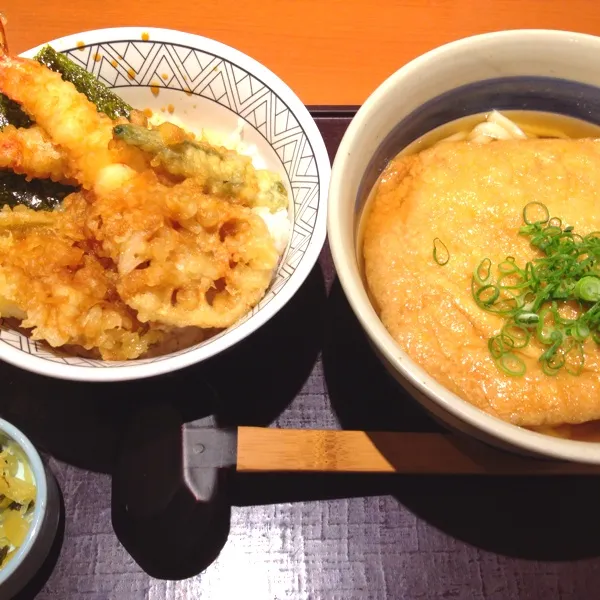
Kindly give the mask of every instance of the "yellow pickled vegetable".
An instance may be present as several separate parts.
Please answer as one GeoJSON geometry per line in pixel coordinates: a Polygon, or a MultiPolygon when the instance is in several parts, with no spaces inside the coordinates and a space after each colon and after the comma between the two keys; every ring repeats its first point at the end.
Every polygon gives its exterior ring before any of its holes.
{"type": "Polygon", "coordinates": [[[6,438],[0,438],[0,569],[7,563],[24,541],[30,526],[36,494],[36,487],[30,467],[21,449],[13,442],[6,438]]]}
{"type": "Polygon", "coordinates": [[[6,513],[0,526],[0,535],[7,538],[14,546],[19,547],[23,542],[29,527],[29,523],[23,518],[19,510],[9,510],[6,513]]]}
{"type": "Polygon", "coordinates": [[[0,493],[14,502],[21,504],[27,504],[35,499],[35,492],[36,490],[34,485],[18,478],[4,475],[0,475],[0,493]]]}

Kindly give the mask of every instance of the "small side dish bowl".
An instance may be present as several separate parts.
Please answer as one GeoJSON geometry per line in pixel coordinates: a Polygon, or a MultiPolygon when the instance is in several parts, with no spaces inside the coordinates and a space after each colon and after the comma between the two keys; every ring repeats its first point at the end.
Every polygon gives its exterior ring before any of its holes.
{"type": "Polygon", "coordinates": [[[498,110],[532,110],[558,113],[600,125],[600,73],[596,67],[596,58],[600,50],[600,38],[584,34],[547,30],[513,30],[480,35],[447,44],[417,58],[394,73],[373,92],[358,112],[343,138],[333,165],[330,189],[328,230],[330,246],[339,278],[349,302],[377,353],[393,375],[427,410],[445,423],[485,442],[517,452],[558,459],[600,464],[600,443],[562,439],[515,426],[485,413],[448,390],[432,378],[401,349],[383,325],[370,300],[359,266],[358,227],[360,217],[369,193],[387,163],[411,142],[439,126],[464,116],[498,110]]]}
{"type": "Polygon", "coordinates": [[[28,529],[22,543],[14,553],[0,568],[0,598],[11,598],[27,584],[39,570],[48,555],[56,534],[60,513],[60,503],[57,485],[52,473],[46,469],[36,449],[27,437],[18,428],[6,421],[0,418],[0,443],[4,446],[7,442],[16,447],[29,466],[36,490],[34,505],[30,516],[28,529]]]}
{"type": "MultiPolygon", "coordinates": [[[[171,30],[143,27],[123,27],[81,32],[48,43],[94,75],[133,107],[177,124],[188,130],[210,134],[220,144],[227,140],[241,143],[257,168],[267,169],[280,175],[289,197],[288,219],[290,224],[287,242],[279,240],[283,250],[273,279],[265,295],[257,305],[229,328],[199,343],[163,355],[124,361],[105,361],[71,355],[31,339],[6,324],[0,327],[0,359],[27,370],[56,378],[90,381],[118,381],[143,378],[171,372],[203,361],[238,343],[267,322],[294,296],[317,261],[326,237],[327,192],[330,178],[330,163],[322,136],[307,109],[290,88],[266,67],[241,52],[223,44],[200,36],[171,30]]],[[[44,44],[22,54],[32,59],[44,44]]]]}

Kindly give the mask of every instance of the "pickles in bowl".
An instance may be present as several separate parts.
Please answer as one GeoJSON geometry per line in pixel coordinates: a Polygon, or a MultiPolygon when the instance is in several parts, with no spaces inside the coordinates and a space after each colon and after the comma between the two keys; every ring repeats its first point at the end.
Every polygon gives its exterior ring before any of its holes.
{"type": "Polygon", "coordinates": [[[14,556],[23,543],[31,526],[33,511],[35,504],[37,491],[35,482],[31,468],[27,459],[21,448],[13,440],[0,433],[0,568],[4,567],[14,556]]]}
{"type": "Polygon", "coordinates": [[[29,580],[36,574],[46,559],[55,537],[60,511],[60,503],[57,485],[52,475],[45,467],[35,447],[23,433],[7,421],[0,418],[0,599],[11,598],[26,585],[29,580]]]}

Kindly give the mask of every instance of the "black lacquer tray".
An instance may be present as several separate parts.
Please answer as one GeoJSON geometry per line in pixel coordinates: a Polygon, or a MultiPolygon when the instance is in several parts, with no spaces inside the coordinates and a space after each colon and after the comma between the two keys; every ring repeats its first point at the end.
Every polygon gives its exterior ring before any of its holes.
{"type": "MultiPolygon", "coordinates": [[[[332,428],[432,432],[441,430],[390,379],[369,348],[335,278],[328,246],[297,296],[265,327],[223,356],[173,375],[147,381],[119,384],[83,384],[50,380],[0,364],[2,387],[0,415],[24,430],[47,456],[61,488],[64,505],[59,534],[44,568],[19,597],[46,600],[152,600],[245,598],[249,600],[494,599],[596,599],[600,585],[600,479],[582,477],[488,478],[409,476],[234,475],[228,482],[228,496],[234,507],[209,515],[214,527],[201,531],[190,528],[184,560],[175,560],[166,542],[169,527],[152,521],[146,528],[128,526],[122,505],[111,506],[113,470],[131,437],[131,418],[143,407],[173,407],[187,420],[217,417],[221,426],[248,425],[325,429],[332,428]]],[[[312,109],[332,158],[355,109],[316,107],[312,109]]],[[[147,482],[149,512],[165,491],[147,482]]],[[[165,448],[156,457],[156,474],[163,472],[170,456],[165,448]]],[[[187,510],[184,498],[178,510],[187,510]]]]}

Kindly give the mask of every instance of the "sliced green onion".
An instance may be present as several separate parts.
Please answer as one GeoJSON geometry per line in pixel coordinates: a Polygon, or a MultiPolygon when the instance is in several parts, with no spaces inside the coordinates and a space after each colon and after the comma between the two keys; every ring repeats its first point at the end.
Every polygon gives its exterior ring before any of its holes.
{"type": "Polygon", "coordinates": [[[551,335],[555,329],[546,323],[546,316],[551,313],[550,308],[545,308],[540,312],[539,316],[539,320],[536,326],[536,337],[541,343],[546,344],[552,344],[552,340],[551,335]]]}
{"type": "Polygon", "coordinates": [[[474,271],[471,284],[473,298],[480,308],[503,318],[505,322],[499,333],[488,340],[488,348],[498,367],[505,372],[521,371],[521,364],[517,351],[526,347],[533,339],[545,346],[538,359],[545,374],[556,375],[563,367],[569,374],[578,375],[583,371],[585,359],[584,344],[589,337],[600,346],[600,230],[583,236],[575,233],[573,225],[564,225],[560,218],[551,216],[546,206],[538,201],[526,205],[523,210],[523,224],[517,232],[527,237],[537,256],[521,267],[513,256],[508,256],[493,269],[489,258],[484,258],[474,271]],[[576,307],[577,317],[567,319],[563,307],[571,311],[576,307]]]}
{"type": "Polygon", "coordinates": [[[433,242],[433,256],[434,260],[438,265],[443,266],[449,262],[450,256],[449,252],[446,246],[439,238],[435,238],[433,242]]]}
{"type": "Polygon", "coordinates": [[[583,371],[585,360],[583,345],[581,342],[573,342],[568,349],[566,349],[564,353],[565,363],[565,369],[569,374],[577,376],[583,371]]]}
{"type": "Polygon", "coordinates": [[[596,243],[600,244],[600,231],[593,231],[595,232],[591,232],[584,237],[584,240],[592,243],[596,243]]]}
{"type": "Polygon", "coordinates": [[[493,358],[497,359],[507,352],[507,347],[505,346],[505,342],[500,335],[492,337],[488,341],[488,347],[493,358]]]}
{"type": "Polygon", "coordinates": [[[514,257],[507,257],[504,261],[498,264],[497,270],[505,274],[511,274],[520,271],[520,270],[516,264],[514,257]]]}
{"type": "Polygon", "coordinates": [[[547,223],[546,231],[549,228],[557,229],[559,234],[563,232],[562,225],[562,221],[561,219],[556,217],[552,217],[547,223]]]}
{"type": "Polygon", "coordinates": [[[593,276],[584,276],[575,284],[574,291],[575,298],[590,302],[596,302],[600,301],[600,279],[593,276]]]}
{"type": "Polygon", "coordinates": [[[549,222],[550,216],[547,206],[540,202],[530,202],[523,208],[523,221],[528,225],[543,224],[549,222]]]}
{"type": "Polygon", "coordinates": [[[477,301],[479,305],[489,305],[495,302],[499,298],[500,292],[499,288],[494,285],[485,285],[477,291],[475,296],[477,301]]]}
{"type": "Polygon", "coordinates": [[[553,376],[557,375],[560,369],[556,368],[552,368],[547,362],[543,362],[542,365],[542,369],[545,375],[553,376]]]}
{"type": "Polygon", "coordinates": [[[530,326],[538,323],[540,319],[539,315],[535,313],[531,312],[524,312],[515,316],[515,322],[520,325],[530,326]]]}
{"type": "Polygon", "coordinates": [[[590,329],[588,325],[584,322],[577,320],[573,329],[572,330],[572,334],[575,339],[581,342],[585,340],[590,334],[590,329]]]}
{"type": "Polygon", "coordinates": [[[510,323],[505,324],[501,331],[500,336],[503,341],[507,340],[511,340],[512,348],[518,349],[527,346],[531,337],[531,333],[523,326],[508,322],[510,323]]]}
{"type": "Polygon", "coordinates": [[[478,266],[475,270],[473,276],[476,282],[480,285],[484,285],[491,275],[491,266],[492,264],[490,258],[485,258],[480,262],[478,266]]]}
{"type": "Polygon", "coordinates": [[[560,370],[565,364],[564,352],[557,352],[545,361],[549,368],[553,370],[560,370]]]}
{"type": "Polygon", "coordinates": [[[523,360],[518,356],[511,352],[509,352],[504,354],[497,359],[496,363],[501,370],[508,375],[513,376],[523,376],[526,370],[526,366],[523,360]]]}
{"type": "Polygon", "coordinates": [[[551,344],[549,348],[543,352],[541,356],[539,357],[539,361],[544,362],[550,362],[557,354],[558,350],[562,344],[563,336],[560,331],[554,330],[550,336],[551,344]]]}

